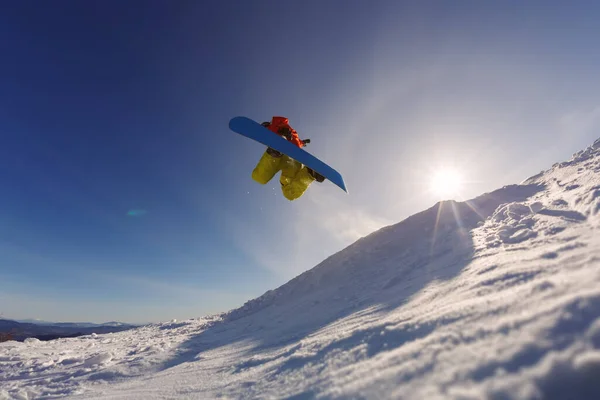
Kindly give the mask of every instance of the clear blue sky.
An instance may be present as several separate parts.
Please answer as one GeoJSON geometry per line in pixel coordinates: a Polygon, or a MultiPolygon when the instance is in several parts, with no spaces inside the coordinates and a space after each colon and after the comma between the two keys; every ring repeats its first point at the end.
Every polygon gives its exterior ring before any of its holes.
{"type": "Polygon", "coordinates": [[[192,317],[229,309],[283,283],[369,232],[429,207],[438,199],[427,189],[432,174],[441,168],[457,168],[466,180],[459,198],[470,198],[503,185],[518,182],[565,158],[600,136],[600,55],[598,48],[600,9],[594,2],[516,1],[187,1],[58,1],[17,1],[4,4],[0,16],[0,313],[6,317],[80,321],[118,320],[140,322],[192,317]],[[262,187],[250,180],[250,173],[265,147],[229,132],[227,122],[238,114],[262,121],[274,115],[286,115],[302,137],[313,139],[308,149],[344,174],[350,196],[328,182],[313,185],[301,199],[290,203],[281,196],[277,181],[262,187]],[[128,216],[130,210],[145,210],[144,215],[128,216]]]}

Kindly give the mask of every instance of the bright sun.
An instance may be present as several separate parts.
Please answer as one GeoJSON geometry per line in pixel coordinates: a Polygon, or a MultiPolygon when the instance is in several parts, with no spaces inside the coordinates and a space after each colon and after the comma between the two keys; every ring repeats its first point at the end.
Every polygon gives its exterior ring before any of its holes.
{"type": "Polygon", "coordinates": [[[430,183],[430,189],[439,199],[449,199],[458,195],[462,187],[463,179],[461,175],[458,171],[451,169],[444,168],[435,172],[432,177],[430,183]]]}

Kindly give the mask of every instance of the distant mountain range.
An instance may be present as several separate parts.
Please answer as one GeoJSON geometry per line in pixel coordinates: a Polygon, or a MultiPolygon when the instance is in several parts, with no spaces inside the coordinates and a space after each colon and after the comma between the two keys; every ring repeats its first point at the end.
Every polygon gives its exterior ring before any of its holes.
{"type": "Polygon", "coordinates": [[[40,340],[51,340],[64,337],[75,337],[95,333],[99,334],[113,332],[117,332],[131,329],[138,326],[114,321],[100,324],[90,323],[74,323],[68,322],[56,323],[44,321],[32,320],[24,320],[16,321],[12,320],[0,319],[0,337],[7,338],[18,341],[22,341],[28,338],[36,338],[40,340]]]}
{"type": "Polygon", "coordinates": [[[21,320],[15,320],[16,322],[47,326],[51,325],[54,326],[68,327],[85,328],[104,326],[118,327],[119,326],[136,326],[136,324],[130,324],[114,321],[103,323],[79,322],[55,322],[47,321],[32,319],[25,319],[21,320]]]}

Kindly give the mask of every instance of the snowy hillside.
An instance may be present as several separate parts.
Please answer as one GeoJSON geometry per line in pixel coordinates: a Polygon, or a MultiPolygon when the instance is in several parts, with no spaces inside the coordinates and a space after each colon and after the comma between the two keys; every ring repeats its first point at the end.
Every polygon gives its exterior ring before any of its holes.
{"type": "Polygon", "coordinates": [[[365,237],[297,278],[229,313],[192,320],[151,325],[125,332],[52,341],[7,342],[0,344],[0,398],[51,398],[55,397],[119,399],[208,398],[364,398],[465,399],[498,398],[531,399],[600,398],[600,152],[600,139],[591,147],[518,185],[508,186],[465,203],[445,202],[365,237]]]}

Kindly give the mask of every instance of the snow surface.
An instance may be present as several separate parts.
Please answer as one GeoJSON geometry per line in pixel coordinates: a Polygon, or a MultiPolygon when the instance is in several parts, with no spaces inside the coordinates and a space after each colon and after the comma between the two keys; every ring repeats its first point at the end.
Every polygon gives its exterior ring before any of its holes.
{"type": "Polygon", "coordinates": [[[518,185],[508,186],[465,203],[443,202],[396,225],[386,227],[362,239],[284,285],[227,313],[190,320],[150,325],[123,332],[44,342],[34,340],[0,343],[0,399],[22,399],[63,397],[92,399],[269,398],[310,399],[314,398],[517,399],[600,398],[600,161],[600,139],[589,148],[518,185]]]}

